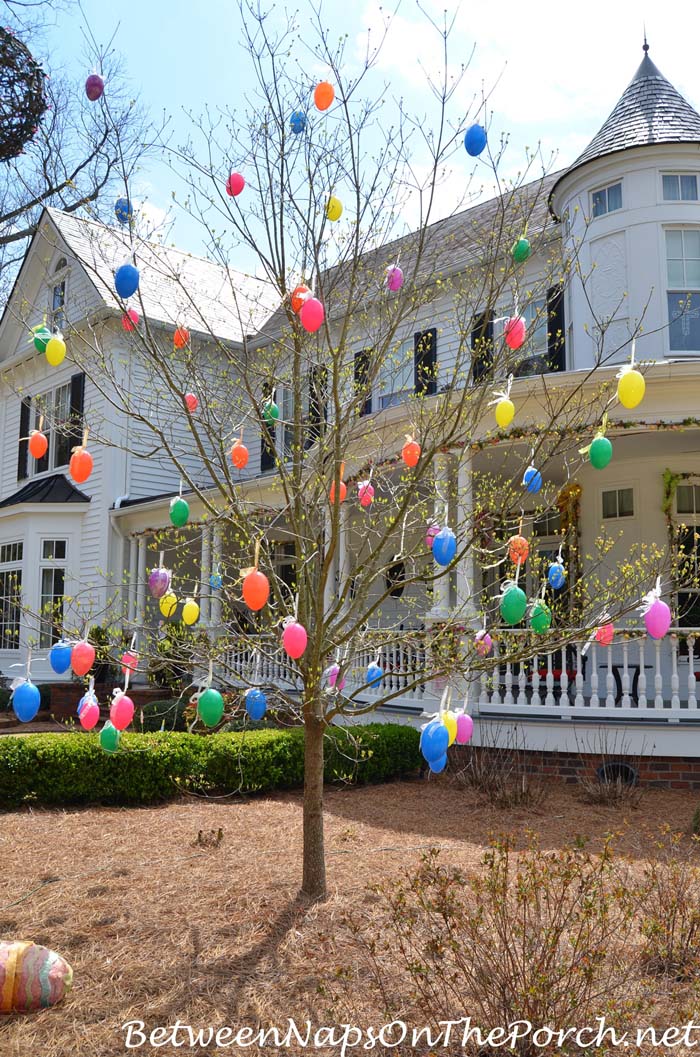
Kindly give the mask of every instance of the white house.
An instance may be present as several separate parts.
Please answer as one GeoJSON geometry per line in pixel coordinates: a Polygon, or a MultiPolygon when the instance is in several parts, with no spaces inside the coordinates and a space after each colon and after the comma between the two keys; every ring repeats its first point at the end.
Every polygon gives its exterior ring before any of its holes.
{"type": "MultiPolygon", "coordinates": [[[[644,59],[604,125],[572,166],[525,189],[549,206],[536,205],[529,222],[541,235],[541,253],[525,265],[525,281],[535,293],[525,309],[530,332],[511,390],[525,417],[540,383],[585,388],[593,367],[612,381],[636,334],[636,359],[648,363],[646,398],[635,411],[615,410],[612,432],[616,457],[604,471],[585,465],[576,473],[577,490],[569,495],[582,555],[590,551],[601,526],[622,534],[607,560],[619,562],[633,540],[668,547],[674,523],[686,525],[679,544],[697,562],[700,490],[700,115],[657,70],[644,48],[644,59]],[[566,284],[543,281],[545,255],[570,261],[566,284]]],[[[65,477],[71,443],[51,436],[48,457],[37,463],[27,456],[25,439],[41,408],[51,407],[54,422],[72,421],[79,440],[83,418],[107,438],[124,441],[129,425],[110,394],[101,393],[69,362],[52,373],[28,343],[28,328],[41,321],[43,304],[52,321],[78,336],[86,327],[127,387],[143,387],[144,380],[129,377],[128,349],[112,290],[112,267],[128,255],[124,234],[48,209],[31,244],[0,326],[0,368],[8,379],[1,405],[3,450],[0,502],[0,669],[22,661],[30,637],[40,648],[32,670],[37,681],[53,677],[44,660],[51,627],[26,626],[12,587],[18,583],[30,610],[80,594],[89,600],[86,619],[99,621],[111,597],[123,606],[126,627],[151,620],[145,574],[157,557],[152,534],[168,524],[169,502],[180,486],[172,459],[130,444],[131,452],[94,445],[95,470],[82,489],[65,477]]],[[[676,620],[672,634],[659,644],[640,634],[619,637],[608,647],[584,642],[501,669],[471,686],[469,701],[481,740],[516,737],[529,748],[570,753],[615,731],[624,740],[618,751],[700,759],[698,696],[700,597],[691,589],[670,600],[676,620]]],[[[141,290],[153,325],[162,328],[166,342],[185,315],[203,359],[223,348],[263,342],[275,304],[263,284],[162,246],[144,264],[141,290]],[[195,311],[209,322],[197,336],[195,311]]],[[[405,396],[431,367],[436,391],[455,361],[457,338],[445,303],[437,296],[421,309],[405,342],[415,349],[415,368],[378,377],[363,412],[399,436],[406,421],[405,396]]],[[[435,706],[439,689],[429,684],[400,693],[421,653],[398,636],[384,647],[385,684],[396,696],[384,714],[415,720],[435,706]]],[[[209,580],[230,553],[230,543],[204,521],[191,538],[193,579],[201,584],[201,624],[215,629],[221,620],[221,597],[209,580]]],[[[449,246],[449,254],[429,261],[447,277],[474,266],[469,249],[472,232],[487,230],[495,205],[487,201],[441,223],[436,245],[449,246]]],[[[467,560],[439,583],[415,626],[445,617],[476,589],[492,587],[467,560]]],[[[252,457],[240,488],[262,499],[275,491],[270,444],[284,445],[284,426],[271,439],[247,438],[252,457]]],[[[471,464],[446,452],[438,472],[453,481],[462,506],[471,504],[470,468],[477,472],[486,456],[479,442],[494,432],[491,416],[471,442],[471,464]]],[[[473,375],[487,367],[501,305],[472,306],[473,375]]],[[[335,582],[350,574],[363,528],[357,515],[347,510],[335,582]]],[[[557,555],[561,528],[555,515],[532,524],[532,543],[541,555],[557,555]]],[[[281,662],[263,674],[272,682],[295,679],[291,668],[281,662]]],[[[570,477],[561,459],[548,470],[563,488],[570,477]]],[[[387,612],[391,628],[401,621],[402,599],[396,598],[387,612]]],[[[157,394],[143,393],[144,414],[157,416],[157,394]]],[[[229,663],[244,672],[251,658],[233,653],[229,663]]],[[[362,378],[365,350],[358,345],[354,373],[362,378]]],[[[282,569],[289,560],[281,535],[277,560],[282,569]]],[[[202,504],[192,501],[192,522],[196,527],[202,504]]]]}

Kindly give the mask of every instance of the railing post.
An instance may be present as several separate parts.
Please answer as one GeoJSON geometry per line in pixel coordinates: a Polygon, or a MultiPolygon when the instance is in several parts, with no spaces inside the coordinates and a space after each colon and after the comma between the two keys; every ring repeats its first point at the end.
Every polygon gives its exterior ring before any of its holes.
{"type": "Polygon", "coordinates": [[[540,680],[539,671],[539,660],[538,655],[533,655],[532,688],[531,703],[533,707],[540,707],[542,703],[539,691],[540,680]]]}
{"type": "Polygon", "coordinates": [[[655,646],[655,673],[654,677],[655,691],[654,708],[662,710],[664,706],[663,691],[663,686],[661,670],[661,641],[656,639],[655,646]]]}
{"type": "Polygon", "coordinates": [[[598,695],[599,683],[597,646],[594,639],[590,649],[590,660],[591,668],[590,683],[591,689],[590,708],[596,708],[601,707],[601,703],[598,695]]]}
{"type": "Polygon", "coordinates": [[[671,660],[672,664],[671,681],[671,708],[677,711],[680,707],[679,683],[677,659],[678,661],[678,634],[671,634],[671,660]]]}
{"type": "Polygon", "coordinates": [[[581,642],[575,643],[576,657],[576,665],[575,686],[576,690],[575,699],[575,707],[583,707],[585,704],[583,693],[583,684],[584,682],[582,670],[582,663],[581,642]]]}
{"type": "Polygon", "coordinates": [[[638,682],[637,705],[639,709],[647,709],[647,695],[646,697],[647,682],[645,670],[645,640],[643,636],[639,640],[639,671],[638,682]]]}
{"type": "Polygon", "coordinates": [[[687,636],[688,654],[688,662],[689,666],[688,673],[688,709],[693,710],[697,709],[696,687],[696,680],[694,668],[694,649],[695,637],[692,633],[687,636]]]}
{"type": "Polygon", "coordinates": [[[629,656],[629,643],[627,637],[623,636],[622,646],[623,658],[623,668],[621,678],[621,687],[622,691],[621,702],[621,707],[625,708],[629,708],[631,704],[630,691],[630,687],[629,666],[628,662],[629,656]]]}

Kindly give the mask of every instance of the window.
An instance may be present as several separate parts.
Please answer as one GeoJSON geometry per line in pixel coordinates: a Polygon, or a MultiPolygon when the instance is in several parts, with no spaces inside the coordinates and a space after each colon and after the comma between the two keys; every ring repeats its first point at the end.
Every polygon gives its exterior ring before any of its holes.
{"type": "Polygon", "coordinates": [[[19,642],[22,598],[21,599],[23,543],[19,541],[0,545],[0,650],[19,650],[19,642]]]}
{"type": "Polygon", "coordinates": [[[51,312],[51,328],[54,332],[63,330],[65,326],[66,279],[64,274],[67,268],[67,262],[65,257],[61,257],[58,262],[54,270],[54,282],[52,287],[50,308],[51,312]]]}
{"type": "Polygon", "coordinates": [[[610,519],[634,517],[634,494],[632,488],[620,488],[622,489],[604,490],[602,493],[602,513],[603,519],[610,519]]]}
{"type": "MultiPolygon", "coordinates": [[[[678,626],[684,628],[700,628],[700,574],[700,484],[689,482],[678,485],[675,498],[675,510],[678,520],[676,526],[676,538],[677,556],[679,560],[679,578],[685,588],[677,592],[676,621],[678,626]]],[[[686,645],[682,643],[682,651],[686,652],[686,645]]]]}
{"type": "Polygon", "coordinates": [[[619,182],[609,186],[593,192],[591,197],[592,213],[593,219],[622,208],[622,184],[619,182]]]}
{"type": "Polygon", "coordinates": [[[664,201],[697,201],[698,197],[697,176],[688,174],[662,175],[663,197],[664,201]]]}
{"type": "Polygon", "coordinates": [[[412,337],[401,342],[397,349],[388,352],[379,368],[378,375],[379,409],[383,409],[401,403],[414,392],[414,338],[412,337]]]}
{"type": "Polygon", "coordinates": [[[33,398],[33,428],[38,430],[43,418],[42,427],[48,441],[48,450],[45,456],[39,460],[29,459],[30,475],[56,469],[69,463],[72,448],[76,442],[71,421],[71,382],[33,398]]]}
{"type": "Polygon", "coordinates": [[[671,351],[700,351],[700,229],[673,229],[666,231],[667,279],[668,283],[669,343],[671,351]]]}
{"type": "Polygon", "coordinates": [[[65,566],[67,551],[67,543],[65,539],[52,539],[42,541],[42,561],[40,583],[41,587],[40,602],[40,633],[39,644],[40,648],[48,648],[61,637],[64,614],[65,566]]]}

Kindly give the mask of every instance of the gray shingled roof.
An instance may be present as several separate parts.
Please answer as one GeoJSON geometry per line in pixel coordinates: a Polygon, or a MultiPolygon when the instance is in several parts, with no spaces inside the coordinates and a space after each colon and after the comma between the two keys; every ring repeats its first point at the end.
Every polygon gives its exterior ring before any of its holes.
{"type": "Polygon", "coordinates": [[[613,110],[599,131],[583,152],[562,175],[559,180],[592,160],[632,148],[663,143],[700,143],[700,115],[659,71],[648,55],[645,44],[645,55],[637,71],[613,110]]]}
{"type": "Polygon", "coordinates": [[[26,503],[90,503],[90,497],[78,489],[68,480],[64,474],[55,474],[47,477],[40,477],[30,481],[17,491],[0,502],[0,507],[4,508],[26,503]]]}
{"type": "MultiPolygon", "coordinates": [[[[136,241],[135,261],[140,273],[140,294],[146,314],[150,319],[171,326],[183,324],[191,330],[231,341],[241,341],[244,335],[255,334],[279,303],[279,297],[269,284],[252,276],[172,247],[151,242],[136,241]]],[[[119,309],[119,302],[114,289],[114,269],[133,258],[127,231],[48,207],[47,212],[69,248],[87,270],[98,292],[108,307],[119,309]]],[[[128,302],[142,312],[138,293],[128,302]]]]}

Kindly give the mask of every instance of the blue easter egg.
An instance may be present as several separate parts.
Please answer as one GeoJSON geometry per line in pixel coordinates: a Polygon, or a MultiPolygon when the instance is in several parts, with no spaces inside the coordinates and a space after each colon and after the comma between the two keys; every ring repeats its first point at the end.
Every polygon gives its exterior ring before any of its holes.
{"type": "Polygon", "coordinates": [[[455,533],[448,527],[443,527],[440,531],[434,538],[432,548],[433,557],[437,563],[442,566],[448,566],[455,556],[457,547],[455,533]]]}
{"type": "Polygon", "coordinates": [[[383,677],[383,669],[377,664],[373,662],[368,665],[366,681],[369,686],[379,686],[383,677]]]}
{"type": "Polygon", "coordinates": [[[210,587],[214,590],[221,590],[223,583],[223,579],[222,575],[218,573],[215,573],[210,576],[209,581],[210,587]]]}
{"type": "Polygon", "coordinates": [[[547,576],[548,582],[553,589],[558,590],[564,586],[566,579],[566,573],[562,564],[558,562],[555,562],[549,565],[547,576]]]}
{"type": "Polygon", "coordinates": [[[121,197],[116,200],[114,208],[116,218],[120,224],[128,224],[132,218],[132,211],[131,204],[128,198],[124,197],[121,197]]]}
{"type": "Polygon", "coordinates": [[[139,285],[139,272],[137,268],[130,263],[125,263],[116,270],[114,278],[116,293],[123,299],[127,299],[135,293],[139,285]]]}
{"type": "Polygon", "coordinates": [[[524,473],[522,483],[530,494],[534,494],[539,492],[542,486],[542,477],[540,472],[533,466],[529,466],[524,473]]]}
{"type": "Polygon", "coordinates": [[[436,761],[446,754],[449,743],[449,732],[446,726],[438,720],[431,720],[422,731],[419,744],[420,750],[427,762],[436,761]]]}
{"type": "Polygon", "coordinates": [[[300,134],[305,130],[307,122],[306,114],[302,110],[292,112],[290,120],[291,131],[296,134],[300,134]]]}
{"type": "Polygon", "coordinates": [[[480,125],[475,122],[467,131],[464,138],[464,144],[468,154],[475,157],[481,154],[486,146],[487,138],[486,130],[480,125]]]}
{"type": "Polygon", "coordinates": [[[447,764],[447,754],[445,753],[436,760],[428,761],[430,771],[433,773],[439,773],[443,771],[447,764]]]}
{"type": "Polygon", "coordinates": [[[264,717],[267,706],[267,701],[265,693],[261,689],[253,687],[247,690],[245,696],[245,707],[251,719],[258,721],[264,717]]]}
{"type": "Polygon", "coordinates": [[[28,681],[19,685],[14,691],[12,697],[12,703],[15,714],[21,722],[28,722],[34,719],[39,709],[40,703],[40,690],[32,683],[28,681]]]}
{"type": "Polygon", "coordinates": [[[52,669],[56,674],[64,674],[70,666],[72,651],[72,647],[67,643],[61,641],[54,644],[49,653],[49,662],[52,669]]]}

